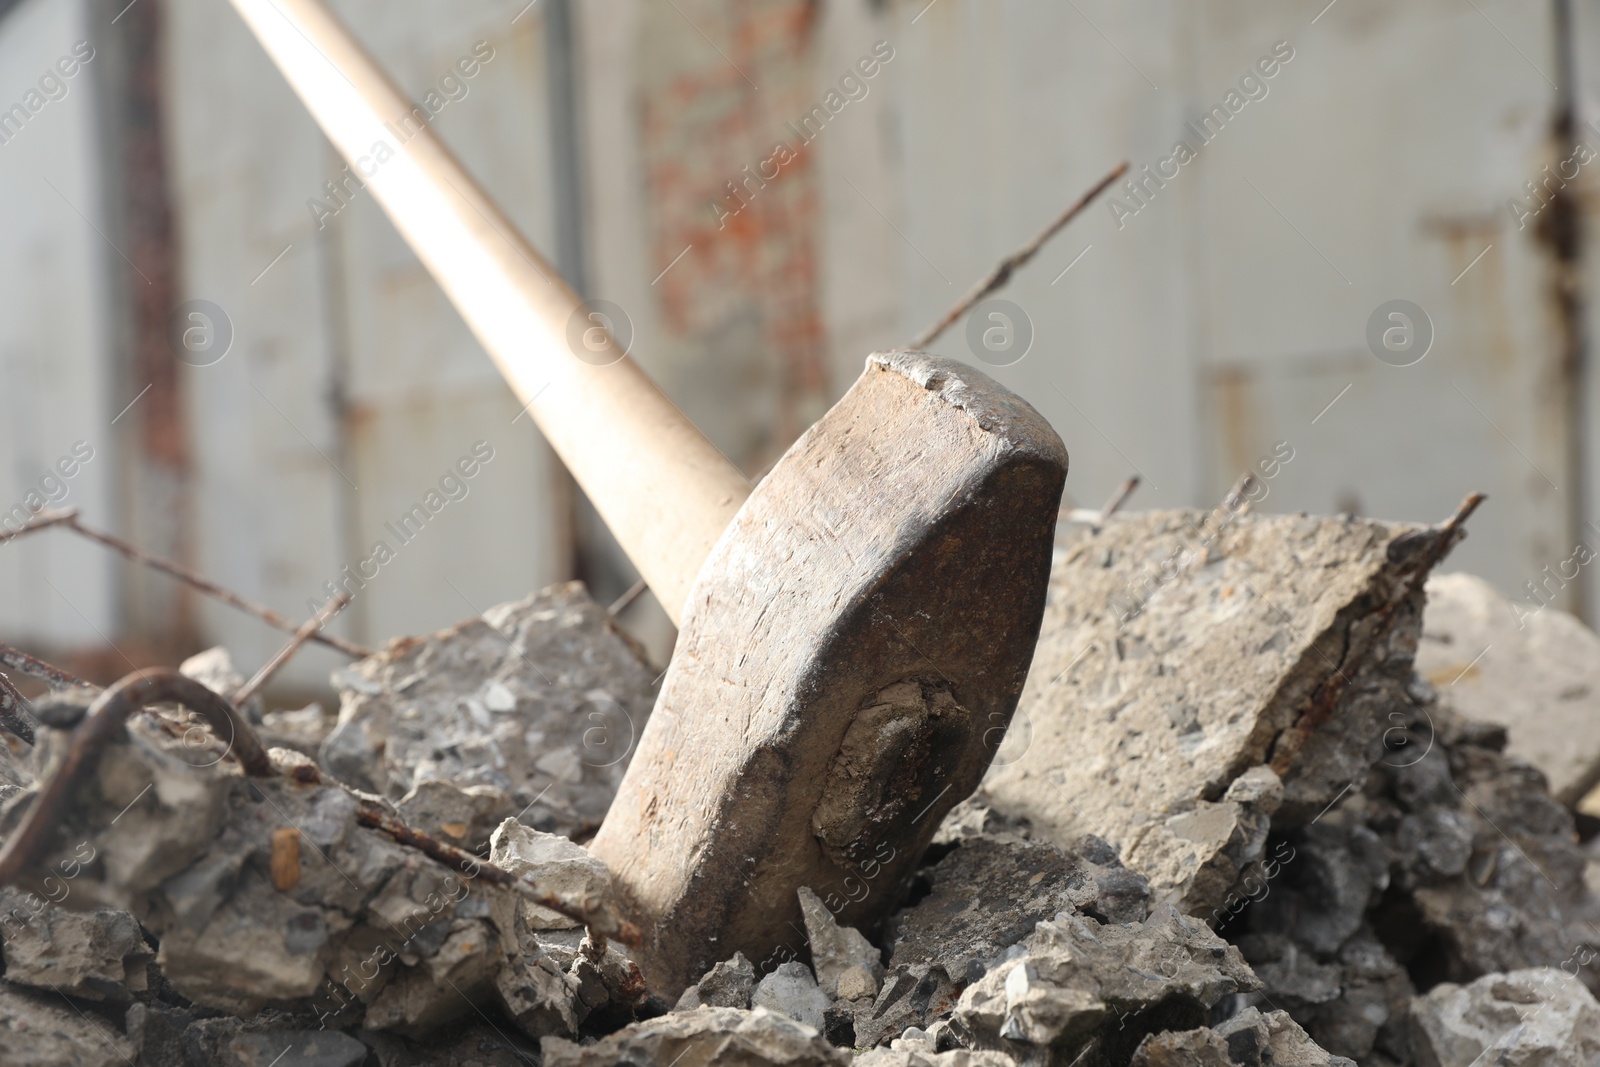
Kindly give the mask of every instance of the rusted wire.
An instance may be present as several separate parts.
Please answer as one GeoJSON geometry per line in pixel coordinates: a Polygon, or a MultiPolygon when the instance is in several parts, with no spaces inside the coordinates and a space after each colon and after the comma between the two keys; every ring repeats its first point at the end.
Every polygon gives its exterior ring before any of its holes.
{"type": "Polygon", "coordinates": [[[57,510],[47,509],[36,512],[35,516],[15,530],[0,529],[0,544],[52,526],[68,523],[76,519],[78,511],[74,508],[57,510]]]}
{"type": "MultiPolygon", "coordinates": [[[[114,535],[85,526],[74,514],[60,522],[70,530],[113,549],[131,560],[161,571],[190,585],[202,592],[256,617],[271,626],[291,634],[298,632],[299,624],[267,608],[202,577],[180,564],[148,554],[114,535]]],[[[374,654],[371,650],[331,635],[316,632],[311,639],[357,658],[365,658],[374,654]]]]}
{"type": "MultiPolygon", "coordinates": [[[[1363,621],[1363,626],[1375,625],[1368,640],[1377,645],[1383,641],[1399,617],[1400,606],[1420,593],[1430,572],[1465,534],[1463,525],[1487,497],[1481,491],[1469,493],[1450,519],[1431,529],[1439,535],[1417,559],[1409,564],[1405,595],[1388,601],[1363,621]]],[[[1351,682],[1351,677],[1337,668],[1331,676],[1324,679],[1311,693],[1306,710],[1299,719],[1276,743],[1271,766],[1280,776],[1287,776],[1307,737],[1330,718],[1351,682]]]]}
{"type": "Polygon", "coordinates": [[[7,668],[44,680],[55,689],[72,687],[98,688],[91,683],[69,672],[10,645],[0,644],[0,668],[7,668]]]}
{"type": "Polygon", "coordinates": [[[645,591],[648,587],[645,579],[641,577],[637,580],[625,591],[606,609],[608,617],[615,617],[634,603],[645,591]]]}
{"type": "Polygon", "coordinates": [[[415,848],[437,861],[452,867],[468,877],[487,882],[514,892],[530,902],[582,923],[597,941],[609,937],[631,946],[640,945],[643,936],[636,925],[611,913],[609,908],[590,910],[580,907],[536,886],[527,878],[504,870],[466,851],[441,841],[398,820],[380,805],[370,801],[359,801],[356,818],[361,825],[383,832],[400,844],[415,848]]]}
{"type": "Polygon", "coordinates": [[[232,703],[236,706],[240,706],[263,687],[268,680],[310,639],[334,616],[350,602],[351,596],[347,591],[341,591],[327,603],[310,619],[300,626],[286,646],[276,654],[250,679],[233,694],[232,703]]]}
{"type": "Polygon", "coordinates": [[[1139,485],[1141,481],[1140,476],[1134,475],[1125,480],[1107,501],[1100,513],[1094,525],[1096,530],[1104,526],[1109,518],[1119,510],[1139,485]]]}
{"type": "Polygon", "coordinates": [[[244,717],[229,702],[197,682],[169,669],[152,669],[127,675],[99,694],[74,732],[58,769],[39,790],[21,823],[0,848],[0,885],[14,884],[21,874],[39,861],[65,817],[71,803],[87,781],[94,776],[106,747],[119,735],[131,714],[153,703],[175,702],[205,718],[219,735],[227,730],[229,750],[249,776],[270,777],[276,773],[264,747],[244,717]]]}
{"type": "Polygon", "coordinates": [[[1110,171],[1059,216],[1027,243],[1001,261],[936,322],[911,341],[908,347],[914,350],[925,349],[953,323],[989,294],[1002,287],[1016,270],[1033,258],[1045,243],[1081,212],[1105,189],[1129,170],[1129,163],[1124,161],[1110,171]]]}

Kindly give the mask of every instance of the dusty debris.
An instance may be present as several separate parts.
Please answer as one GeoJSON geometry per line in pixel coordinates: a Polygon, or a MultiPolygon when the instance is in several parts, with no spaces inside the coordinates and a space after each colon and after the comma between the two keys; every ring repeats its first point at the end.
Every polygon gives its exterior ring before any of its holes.
{"type": "Polygon", "coordinates": [[[1382,715],[1409,677],[1427,571],[1459,536],[1459,523],[1426,528],[1347,518],[1259,516],[1220,508],[1213,512],[1171,511],[1116,516],[1098,533],[1076,524],[1061,530],[1041,638],[1013,729],[1030,731],[1025,748],[1009,762],[997,761],[984,783],[989,802],[1008,815],[1028,818],[1036,835],[1065,843],[1084,833],[1096,833],[1118,848],[1128,866],[1149,876],[1155,896],[1201,916],[1222,905],[1246,866],[1260,859],[1267,825],[1291,827],[1312,819],[1381,754],[1382,715]],[[1229,791],[1251,767],[1269,765],[1282,784],[1248,783],[1243,796],[1229,791]]]}
{"type": "Polygon", "coordinates": [[[1486,975],[1466,986],[1444,983],[1416,1000],[1411,1011],[1417,1067],[1453,1067],[1457,1064],[1495,1063],[1515,1067],[1589,1067],[1600,1062],[1600,1006],[1585,986],[1558,968],[1535,968],[1486,975]]]}
{"type": "Polygon", "coordinates": [[[1330,1054],[1318,1047],[1287,1013],[1279,1011],[1263,1014],[1252,1007],[1213,1027],[1164,1033],[1148,1036],[1135,1052],[1130,1067],[1356,1067],[1354,1061],[1330,1054]]]}
{"type": "MultiPolygon", "coordinates": [[[[561,896],[589,902],[586,907],[597,911],[613,894],[610,871],[583,847],[562,836],[542,833],[507,817],[492,834],[490,862],[503,869],[529,877],[537,884],[561,896]]],[[[524,919],[533,930],[573,929],[581,925],[576,920],[530,903],[524,907],[524,919]]]]}
{"type": "Polygon", "coordinates": [[[570,836],[594,831],[605,814],[654,701],[656,674],[579,583],[567,583],[488,610],[484,615],[427,637],[396,640],[381,652],[335,673],[334,683],[343,692],[338,724],[320,748],[322,766],[350,785],[398,800],[424,781],[441,778],[464,790],[478,785],[499,791],[506,798],[492,821],[515,817],[539,830],[570,836]]]}
{"type": "MultiPolygon", "coordinates": [[[[0,936],[4,943],[5,979],[46,991],[57,991],[90,1000],[126,1002],[147,988],[147,965],[156,955],[145,942],[135,919],[126,911],[103,907],[81,912],[72,911],[39,896],[9,887],[0,890],[0,936]]],[[[61,901],[69,897],[73,886],[63,870],[48,877],[45,888],[61,901]]],[[[71,862],[67,869],[74,870],[80,865],[71,862]]]]}
{"type": "MultiPolygon", "coordinates": [[[[275,749],[268,773],[243,778],[218,756],[198,765],[186,730],[169,737],[167,720],[147,715],[130,721],[122,737],[110,736],[92,777],[69,799],[46,860],[21,874],[22,886],[72,873],[66,907],[118,907],[138,916],[160,943],[157,963],[173,990],[196,1004],[246,1017],[269,1005],[294,1006],[343,1023],[421,1036],[495,998],[534,1035],[571,1032],[619,987],[643,984],[595,946],[555,973],[545,1012],[526,970],[544,962],[544,947],[527,939],[518,914],[519,897],[507,889],[517,878],[465,855],[457,870],[436,861],[449,846],[402,847],[415,837],[341,786],[322,781],[298,753],[275,749]],[[71,851],[73,841],[95,841],[91,855],[71,851]]],[[[29,808],[30,794],[4,811],[8,838],[21,838],[15,823],[29,808]]],[[[39,757],[48,761],[68,736],[47,730],[39,757]]],[[[130,678],[107,692],[145,685],[130,678]]],[[[246,733],[233,740],[243,750],[246,733]]]]}
{"type": "Polygon", "coordinates": [[[942,858],[927,874],[932,890],[923,900],[891,921],[891,969],[936,966],[952,981],[974,982],[1006,949],[1026,937],[1037,923],[1073,908],[1108,922],[1139,922],[1147,916],[1149,889],[1142,877],[1122,867],[1114,852],[1101,840],[1086,837],[1071,851],[1047,843],[999,835],[971,838],[942,858]],[[995,901],[1006,901],[1006,908],[996,908],[995,901]]]}
{"type": "MultiPolygon", "coordinates": [[[[225,647],[216,646],[188,658],[179,665],[179,672],[185,676],[199,682],[218,695],[230,699],[246,682],[244,675],[235,667],[231,654],[225,647]]],[[[253,722],[261,723],[263,714],[263,700],[257,693],[248,698],[241,708],[253,722]]]]}
{"type": "Polygon", "coordinates": [[[951,1019],[951,1031],[962,1046],[1005,1050],[1021,1061],[1036,1060],[1046,1054],[1052,1062],[1072,1063],[1073,1057],[1087,1055],[1090,1062],[1123,1062],[1147,1033],[1204,1025],[1211,1009],[1226,996],[1252,990],[1261,985],[1236,949],[1215,936],[1204,924],[1161,904],[1143,924],[1103,924],[1072,912],[1042,923],[1001,962],[963,992],[951,1019]]]}
{"type": "Polygon", "coordinates": [[[429,779],[418,784],[396,803],[396,811],[408,824],[470,852],[480,853],[489,847],[491,836],[505,818],[503,814],[510,802],[506,793],[490,785],[473,785],[463,789],[444,779],[429,779]]]}
{"type": "Polygon", "coordinates": [[[931,1052],[918,1048],[891,1049],[877,1048],[858,1056],[852,1061],[853,1067],[1016,1067],[1017,1062],[1004,1053],[996,1051],[956,1049],[943,1052],[931,1052]]]}
{"type": "Polygon", "coordinates": [[[810,968],[796,960],[780,964],[757,984],[751,998],[751,1008],[764,1008],[787,1016],[820,1032],[825,1030],[825,1014],[831,1005],[831,998],[819,988],[810,968]]]}
{"type": "Polygon", "coordinates": [[[790,1065],[797,1067],[830,1067],[850,1064],[850,1055],[828,1044],[817,1030],[780,1013],[760,1008],[749,1011],[731,1008],[705,1006],[629,1026],[593,1045],[581,1046],[560,1038],[545,1038],[541,1043],[545,1067],[614,1067],[619,1064],[714,1063],[731,1067],[790,1065]]]}
{"type": "Polygon", "coordinates": [[[0,981],[0,1055],[5,1063],[41,1067],[81,1067],[131,1063],[138,1050],[130,1040],[104,1019],[84,1012],[55,992],[29,990],[5,981],[0,981]]]}
{"type": "Polygon", "coordinates": [[[684,1011],[703,1006],[749,1008],[756,983],[755,968],[742,953],[736,953],[733,958],[715,965],[694,985],[685,990],[675,1006],[675,1010],[684,1011]]]}
{"type": "Polygon", "coordinates": [[[840,926],[819,897],[806,886],[797,891],[818,986],[828,998],[854,999],[874,994],[884,970],[879,950],[854,928],[840,926]],[[842,980],[846,982],[846,993],[840,990],[842,980]]]}
{"type": "Polygon", "coordinates": [[[1496,972],[1559,964],[1594,986],[1600,977],[1588,964],[1600,947],[1600,903],[1584,881],[1585,861],[1568,812],[1549,795],[1537,770],[1504,754],[1504,730],[1455,717],[1422,684],[1410,701],[1393,709],[1386,754],[1365,782],[1313,824],[1289,834],[1283,874],[1227,929],[1265,982],[1268,1001],[1289,1011],[1323,1047],[1361,1062],[1410,1062],[1406,1020],[1413,993],[1442,981],[1465,983],[1496,972]]]}
{"type": "Polygon", "coordinates": [[[335,724],[334,718],[318,703],[312,703],[300,709],[282,709],[265,712],[261,718],[261,735],[264,743],[272,747],[289,748],[314,757],[335,724]]]}
{"type": "Polygon", "coordinates": [[[1563,805],[1573,806],[1600,781],[1600,732],[1594,728],[1600,717],[1600,637],[1569,613],[1535,602],[1509,600],[1483,579],[1460,573],[1435,575],[1427,582],[1427,604],[1416,662],[1418,672],[1448,696],[1451,707],[1471,719],[1505,725],[1508,736],[1507,752],[1538,767],[1550,780],[1550,790],[1563,805]]]}

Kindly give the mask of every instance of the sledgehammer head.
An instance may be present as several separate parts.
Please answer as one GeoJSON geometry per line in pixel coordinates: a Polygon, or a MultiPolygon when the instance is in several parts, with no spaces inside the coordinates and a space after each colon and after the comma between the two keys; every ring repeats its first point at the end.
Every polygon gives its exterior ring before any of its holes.
{"type": "Polygon", "coordinates": [[[607,863],[646,942],[635,955],[653,992],[672,998],[714,964],[741,950],[764,970],[805,951],[797,889],[810,886],[846,924],[871,932],[897,903],[909,874],[946,812],[975,789],[1015,710],[1039,632],[1067,456],[1060,438],[1032,407],[983,374],[954,361],[901,351],[875,354],[851,390],[791,448],[752,494],[715,546],[694,585],[659,701],[592,850],[607,863]]]}

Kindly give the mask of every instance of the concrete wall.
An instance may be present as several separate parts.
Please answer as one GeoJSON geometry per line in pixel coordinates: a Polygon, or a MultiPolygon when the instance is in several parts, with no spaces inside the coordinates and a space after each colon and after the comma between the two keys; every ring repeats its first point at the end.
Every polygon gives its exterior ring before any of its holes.
{"type": "MultiPolygon", "coordinates": [[[[184,269],[191,293],[226,308],[237,334],[229,357],[189,373],[189,412],[195,428],[198,565],[292,617],[302,618],[334,588],[353,589],[356,598],[334,630],[363,643],[435,629],[568,574],[567,515],[545,447],[487,359],[426,273],[346,170],[230,7],[203,0],[169,0],[171,41],[168,83],[184,269]],[[425,525],[399,523],[480,440],[494,455],[457,501],[447,498],[425,525]]],[[[421,100],[433,89],[443,102],[432,124],[537,243],[549,244],[552,211],[538,11],[516,17],[523,4],[477,4],[468,14],[440,9],[399,21],[386,4],[353,1],[336,7],[406,92],[421,100]],[[486,45],[470,79],[455,70],[480,41],[486,45]]],[[[282,638],[224,607],[208,607],[205,630],[248,664],[263,660],[282,638]]],[[[337,658],[315,652],[296,661],[300,679],[317,680],[337,658]]]]}
{"type": "MultiPolygon", "coordinates": [[[[1600,498],[1595,386],[1573,357],[1595,336],[1596,273],[1577,234],[1592,211],[1592,165],[1532,224],[1507,207],[1566,155],[1599,101],[1600,23],[1593,4],[1351,0],[1290,6],[1090,0],[1065,5],[975,0],[788,0],[760,5],[588,0],[573,5],[575,95],[552,87],[546,5],[484,0],[447,9],[344,0],[335,6],[405,89],[421,98],[482,40],[495,52],[434,124],[540,248],[585,268],[586,294],[620,303],[633,322],[635,355],[718,446],[753,478],[852,380],[869,350],[903,344],[1119,160],[1130,160],[1140,186],[1116,189],[1064,232],[1002,292],[1033,336],[1018,362],[971,346],[962,321],[932,347],[975,362],[1031,400],[1059,428],[1072,454],[1069,503],[1096,507],[1132,472],[1145,478],[1132,506],[1209,505],[1246,470],[1277,458],[1262,507],[1438,521],[1472,489],[1491,495],[1452,561],[1515,593],[1567,559],[1600,498]],[[1425,359],[1375,356],[1367,332],[1380,305],[1402,298],[1423,308],[1434,336],[1425,359]],[[1214,135],[1194,130],[1274,50],[1272,69],[1214,135]],[[576,159],[553,157],[563,115],[575,122],[576,159]],[[1183,140],[1195,155],[1159,181],[1149,175],[1183,140]],[[1569,100],[1581,121],[1554,128],[1569,100]]],[[[369,196],[328,193],[343,167],[228,7],[203,0],[164,0],[169,166],[184,298],[215,302],[234,331],[227,357],[182,371],[192,465],[192,561],[295,618],[386,543],[395,556],[362,585],[339,630],[365,642],[436,627],[583,567],[610,593],[630,578],[476,345],[369,196]],[[496,453],[470,490],[403,543],[390,529],[480,439],[496,453]]],[[[95,230],[38,179],[47,172],[93,221],[96,118],[83,93],[49,105],[0,156],[8,237],[0,256],[0,350],[9,383],[0,448],[18,494],[37,468],[116,413],[128,391],[106,352],[115,312],[103,279],[128,273],[95,230]]],[[[57,538],[0,550],[0,632],[71,643],[115,624],[119,585],[98,552],[57,538]]],[[[26,0],[0,23],[0,69],[17,73],[8,101],[77,33],[75,3],[26,0]]],[[[281,640],[252,620],[206,605],[200,627],[251,666],[281,640]]],[[[117,526],[103,468],[90,464],[71,492],[117,526]]],[[[1563,605],[1596,604],[1588,573],[1555,589],[1563,605]]],[[[316,680],[336,660],[313,653],[296,662],[299,680],[316,680]]],[[[634,618],[666,648],[660,615],[634,618]]]]}
{"type": "MultiPolygon", "coordinates": [[[[93,40],[85,4],[74,0],[28,0],[7,13],[0,36],[0,190],[0,476],[0,512],[43,498],[61,506],[77,506],[86,517],[113,526],[114,418],[133,395],[115,393],[108,281],[113,262],[126,269],[102,233],[108,229],[99,176],[101,164],[93,82],[95,59],[70,76],[41,89],[40,82],[77,43],[93,40]],[[81,440],[94,457],[65,479],[56,468],[81,440]]],[[[116,632],[117,600],[112,563],[103,550],[52,530],[0,547],[0,634],[46,647],[102,643],[116,632]]]]}

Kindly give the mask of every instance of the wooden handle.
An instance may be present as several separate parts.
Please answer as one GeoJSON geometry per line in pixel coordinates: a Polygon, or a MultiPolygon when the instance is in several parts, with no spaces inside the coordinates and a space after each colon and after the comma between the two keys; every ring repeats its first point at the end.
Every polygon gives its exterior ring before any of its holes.
{"type": "Polygon", "coordinates": [[[461,314],[676,624],[699,568],[749,492],[748,481],[661,392],[600,326],[579,313],[581,300],[475,182],[427,125],[428,112],[408,102],[321,0],[231,0],[270,57],[461,314]]]}

